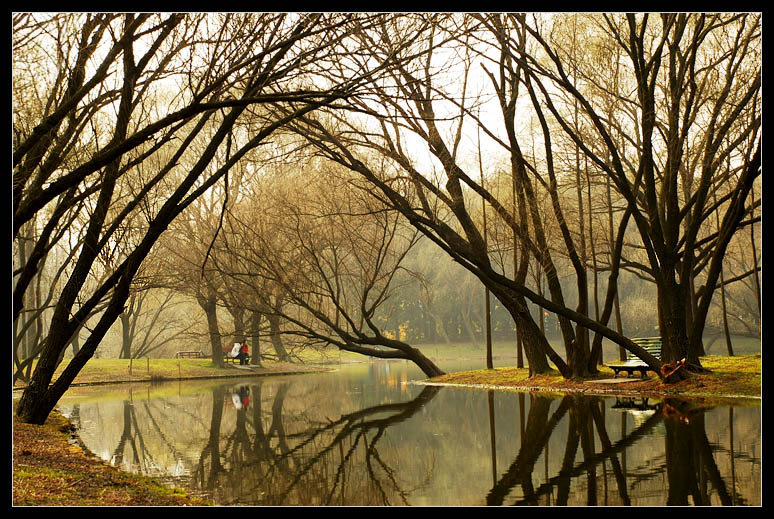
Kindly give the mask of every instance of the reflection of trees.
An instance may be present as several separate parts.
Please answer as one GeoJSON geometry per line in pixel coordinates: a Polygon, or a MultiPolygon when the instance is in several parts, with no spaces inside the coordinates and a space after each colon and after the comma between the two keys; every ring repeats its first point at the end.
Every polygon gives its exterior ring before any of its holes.
{"type": "Polygon", "coordinates": [[[270,409],[270,420],[268,428],[264,429],[263,401],[260,383],[250,387],[251,403],[250,408],[237,410],[236,415],[236,424],[233,432],[223,437],[216,435],[212,441],[219,441],[223,447],[221,451],[221,473],[212,475],[223,477],[222,484],[217,485],[212,481],[202,488],[218,488],[218,502],[222,504],[243,503],[245,499],[260,498],[265,491],[263,487],[267,485],[274,487],[273,482],[282,477],[294,465],[287,455],[288,448],[282,410],[290,385],[286,383],[279,384],[270,409]]]}
{"type": "Polygon", "coordinates": [[[440,387],[427,387],[414,399],[408,402],[373,406],[322,422],[306,419],[287,423],[283,416],[283,404],[289,385],[281,384],[273,400],[270,412],[270,425],[265,428],[260,384],[251,387],[251,408],[238,410],[235,430],[222,438],[219,433],[224,396],[216,394],[210,441],[202,453],[202,461],[196,472],[195,482],[201,489],[215,490],[218,504],[236,503],[261,505],[300,504],[350,504],[355,503],[388,505],[397,500],[407,505],[406,495],[411,491],[402,487],[398,473],[379,453],[378,444],[388,428],[411,417],[436,395],[440,387]],[[209,463],[210,471],[204,470],[209,463]]]}
{"type": "Polygon", "coordinates": [[[202,451],[199,461],[193,475],[193,481],[197,483],[201,489],[213,490],[219,474],[224,470],[221,463],[220,440],[219,436],[221,423],[223,415],[223,405],[226,394],[226,388],[221,386],[213,389],[213,399],[209,438],[207,443],[202,451]]]}
{"type": "MultiPolygon", "coordinates": [[[[606,430],[604,415],[604,401],[582,395],[571,395],[563,398],[553,414],[549,413],[552,400],[541,397],[534,397],[521,438],[521,447],[517,457],[491,489],[487,497],[488,505],[502,505],[514,487],[521,486],[523,497],[514,503],[522,505],[537,505],[553,495],[556,488],[555,504],[566,505],[570,496],[570,485],[586,474],[587,505],[597,505],[597,468],[601,467],[606,474],[606,461],[610,461],[621,504],[631,504],[627,482],[625,454],[627,448],[635,447],[638,441],[649,435],[657,424],[664,423],[668,492],[665,505],[688,505],[690,496],[694,505],[710,505],[713,489],[722,504],[739,504],[743,499],[736,495],[733,502],[713,456],[713,448],[706,435],[704,424],[704,409],[689,409],[686,404],[667,401],[656,406],[655,412],[628,434],[624,432],[620,440],[612,442],[606,430]],[[546,448],[555,428],[566,413],[568,416],[568,433],[561,468],[558,474],[534,488],[532,478],[535,463],[546,448]],[[601,452],[594,452],[595,432],[601,446],[601,452]],[[575,463],[579,446],[582,453],[582,461],[575,463]]],[[[648,479],[663,474],[665,466],[658,464],[641,478],[648,479]]]]}
{"type": "MultiPolygon", "coordinates": [[[[201,490],[222,504],[283,505],[371,505],[408,504],[418,489],[446,474],[436,473],[433,460],[421,467],[418,481],[409,461],[414,451],[425,449],[431,459],[436,447],[450,452],[475,438],[462,437],[432,446],[423,445],[413,426],[436,428],[434,423],[423,424],[416,415],[440,390],[430,386],[409,402],[373,406],[351,412],[326,415],[320,404],[311,404],[316,391],[294,391],[290,381],[270,383],[250,381],[250,404],[242,409],[232,406],[232,395],[241,388],[218,387],[199,400],[131,399],[118,408],[94,407],[99,416],[86,415],[86,420],[95,422],[104,442],[97,447],[118,463],[157,477],[171,461],[192,471],[173,476],[174,484],[201,490]],[[389,432],[389,428],[412,417],[412,435],[403,442],[404,427],[389,432]]],[[[676,505],[745,504],[751,478],[734,463],[759,464],[757,455],[734,451],[732,412],[727,417],[672,400],[646,406],[652,413],[638,420],[630,411],[619,412],[598,398],[576,395],[557,399],[519,394],[518,453],[510,464],[495,463],[494,393],[488,395],[493,485],[487,497],[487,504],[639,504],[676,505]],[[718,418],[729,423],[730,445],[710,442],[718,418]]],[[[474,416],[473,408],[453,406],[457,416],[474,416]]],[[[84,410],[74,405],[70,417],[77,425],[84,410]]],[[[461,418],[460,431],[478,429],[461,418]]],[[[481,453],[478,459],[485,463],[488,454],[481,453]]],[[[504,445],[502,432],[497,447],[504,445]]]]}
{"type": "Polygon", "coordinates": [[[664,404],[678,411],[680,419],[665,420],[667,439],[667,473],[669,485],[668,505],[686,505],[690,495],[695,505],[710,505],[710,487],[715,489],[722,505],[744,504],[744,497],[738,496],[733,500],[716,464],[713,454],[713,448],[710,444],[704,431],[704,413],[681,412],[684,405],[672,402],[664,404]]]}
{"type": "MultiPolygon", "coordinates": [[[[138,418],[137,409],[141,402],[136,402],[131,398],[123,401],[123,425],[120,437],[111,457],[111,463],[118,466],[127,464],[144,474],[158,475],[160,463],[154,458],[154,454],[160,445],[165,452],[170,452],[174,458],[182,457],[177,440],[169,437],[168,431],[180,432],[165,424],[163,419],[168,419],[171,414],[166,407],[175,407],[163,401],[148,401],[142,402],[143,414],[138,418]],[[152,441],[147,445],[141,425],[146,423],[148,431],[154,433],[152,441]]],[[[174,416],[179,420],[182,415],[187,413],[185,409],[175,408],[174,416]]]]}
{"type": "Polygon", "coordinates": [[[405,498],[407,492],[401,489],[396,473],[380,456],[376,446],[388,428],[411,417],[429,402],[439,391],[440,387],[428,386],[415,399],[408,402],[374,406],[344,415],[323,427],[306,431],[307,437],[294,450],[301,449],[306,445],[323,438],[318,444],[321,447],[314,456],[306,460],[287,487],[287,492],[300,485],[318,464],[328,462],[332,454],[338,453],[340,462],[336,469],[335,476],[326,491],[327,495],[322,504],[334,504],[334,494],[344,482],[347,475],[345,461],[351,462],[357,454],[357,447],[362,444],[367,476],[376,502],[368,504],[390,505],[390,491],[397,493],[404,504],[408,504],[405,498]],[[343,450],[348,441],[348,448],[343,450]]]}
{"type": "Polygon", "coordinates": [[[521,447],[519,453],[514,461],[501,478],[494,486],[487,497],[487,504],[494,505],[502,504],[504,499],[513,487],[519,483],[522,487],[525,495],[533,494],[532,477],[534,466],[541,453],[546,446],[558,422],[567,411],[568,403],[566,398],[562,400],[559,407],[549,419],[549,414],[551,399],[533,397],[527,418],[526,426],[521,436],[521,447]]]}
{"type": "Polygon", "coordinates": [[[137,439],[139,442],[142,450],[144,451],[144,443],[140,434],[132,434],[132,430],[137,430],[136,425],[137,421],[132,404],[128,401],[123,401],[123,430],[116,448],[113,453],[112,462],[117,465],[121,465],[124,461],[124,456],[127,444],[131,445],[131,450],[134,455],[130,462],[136,466],[140,461],[140,451],[137,446],[137,439]]]}

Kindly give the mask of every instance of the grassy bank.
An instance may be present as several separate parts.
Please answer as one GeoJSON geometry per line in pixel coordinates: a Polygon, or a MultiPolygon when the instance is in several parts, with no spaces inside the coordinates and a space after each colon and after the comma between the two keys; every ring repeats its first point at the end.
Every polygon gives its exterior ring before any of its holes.
{"type": "Polygon", "coordinates": [[[758,401],[761,397],[761,354],[730,357],[726,356],[709,356],[701,358],[702,365],[710,371],[708,373],[694,374],[690,379],[674,384],[663,384],[655,375],[645,380],[633,376],[624,382],[613,384],[597,382],[613,378],[614,373],[610,368],[602,367],[597,377],[578,381],[564,379],[558,372],[546,375],[530,377],[526,368],[514,368],[510,367],[469,371],[449,374],[431,379],[429,383],[491,389],[569,392],[633,394],[645,396],[677,396],[705,401],[733,399],[758,401]]]}
{"type": "Polygon", "coordinates": [[[70,440],[71,430],[70,425],[64,417],[54,411],[43,426],[25,424],[13,417],[13,506],[201,506],[213,504],[185,493],[182,489],[170,489],[147,477],[122,472],[81,449],[70,440]]]}

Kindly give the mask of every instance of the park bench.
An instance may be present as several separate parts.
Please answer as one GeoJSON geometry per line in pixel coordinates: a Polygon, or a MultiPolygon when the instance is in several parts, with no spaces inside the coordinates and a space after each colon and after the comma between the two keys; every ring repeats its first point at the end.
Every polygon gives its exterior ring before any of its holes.
{"type": "MultiPolygon", "coordinates": [[[[643,379],[648,371],[654,371],[645,362],[631,352],[626,351],[626,362],[618,364],[608,364],[606,365],[614,371],[614,378],[621,372],[626,372],[628,378],[634,372],[640,372],[643,379]]],[[[644,338],[633,338],[632,341],[639,345],[650,354],[659,359],[661,355],[662,340],[661,337],[646,337],[644,338]]]]}
{"type": "Polygon", "coordinates": [[[179,351],[177,352],[176,353],[176,358],[204,358],[205,356],[203,352],[201,351],[179,351]]]}

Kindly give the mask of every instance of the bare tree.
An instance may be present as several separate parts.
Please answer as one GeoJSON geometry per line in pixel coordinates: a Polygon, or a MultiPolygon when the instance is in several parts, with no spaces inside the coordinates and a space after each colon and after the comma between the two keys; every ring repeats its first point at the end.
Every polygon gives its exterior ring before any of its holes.
{"type": "MultiPolygon", "coordinates": [[[[413,60],[406,60],[374,94],[374,98],[357,98],[354,108],[373,117],[328,120],[315,115],[297,119],[298,129],[324,156],[362,175],[376,187],[376,197],[402,213],[412,224],[480,278],[506,307],[532,344],[526,351],[533,373],[547,369],[543,356],[547,354],[565,376],[583,375],[588,369],[588,347],[575,341],[570,320],[633,351],[659,373],[662,363],[687,358],[689,365],[700,369],[697,353],[706,314],[729,241],[742,226],[750,187],[760,172],[759,136],[760,120],[760,21],[756,15],[663,15],[657,25],[649,15],[592,16],[588,35],[607,45],[621,48],[624,58],[619,91],[604,93],[619,98],[611,121],[608,105],[597,105],[593,81],[602,72],[590,61],[567,67],[568,46],[553,36],[559,16],[512,16],[488,21],[498,37],[497,23],[514,29],[514,36],[499,43],[508,52],[492,61],[509,81],[493,79],[505,116],[525,107],[502,90],[520,80],[526,87],[532,111],[541,122],[547,180],[536,174],[535,166],[526,162],[511,138],[505,146],[515,158],[514,172],[531,171],[531,179],[520,184],[529,205],[534,182],[551,194],[567,251],[576,267],[579,291],[586,294],[585,265],[563,220],[553,166],[558,151],[550,143],[559,137],[578,149],[589,165],[609,176],[626,205],[616,233],[610,281],[617,275],[629,220],[636,226],[646,263],[627,260],[628,268],[639,267],[658,286],[659,326],[664,342],[661,362],[627,338],[587,315],[587,304],[574,311],[563,301],[535,207],[527,205],[532,235],[523,231],[524,216],[513,211],[470,174],[458,149],[464,119],[477,119],[480,96],[467,94],[470,68],[464,50],[474,38],[459,36],[476,30],[465,16],[429,17],[434,30],[415,44],[426,51],[413,60]],[[481,230],[470,210],[470,191],[483,198],[539,259],[548,281],[550,301],[528,289],[518,277],[511,279],[494,269],[481,230]],[[560,315],[569,359],[565,362],[550,347],[527,312],[526,299],[560,315]],[[711,192],[723,185],[725,210],[718,233],[702,235],[712,217],[711,192]],[[430,163],[406,152],[417,137],[431,157],[430,163]],[[377,150],[389,163],[374,162],[363,150],[377,150]],[[691,286],[699,272],[704,274],[705,284],[692,293],[691,286]],[[687,303],[694,295],[698,303],[688,311],[687,303]],[[460,55],[456,68],[449,64],[460,55]],[[724,166],[731,157],[731,170],[724,166]]],[[[375,52],[394,53],[393,36],[401,27],[361,33],[375,52]]],[[[601,318],[606,323],[617,291],[611,282],[601,318]]],[[[505,143],[493,130],[488,135],[505,143]]]]}
{"type": "MultiPolygon", "coordinates": [[[[383,16],[361,16],[281,13],[251,14],[34,15],[14,17],[15,110],[13,169],[14,235],[41,210],[51,214],[24,266],[16,274],[13,298],[14,320],[21,313],[23,297],[52,239],[54,229],[83,202],[91,210],[83,241],[55,307],[37,368],[16,410],[26,422],[41,423],[99,344],[106,331],[121,313],[136,272],[170,222],[194,200],[222,178],[233,165],[291,119],[352,94],[367,77],[353,70],[344,78],[325,73],[328,60],[338,62],[343,50],[341,43],[356,25],[379,23],[383,16]],[[86,295],[80,292],[100,253],[134,213],[142,212],[146,220],[131,233],[133,246],[99,286],[86,295]],[[97,304],[107,298],[109,302],[86,342],[54,384],[50,384],[58,358],[72,335],[97,304]],[[227,142],[236,122],[249,112],[253,130],[227,142]],[[140,166],[151,156],[160,157],[164,148],[164,161],[151,171],[140,166]],[[208,145],[194,157],[187,147],[196,139],[206,139],[208,145]],[[184,170],[178,164],[185,156],[193,166],[184,170]],[[40,75],[52,80],[46,83],[35,82],[40,75]],[[275,110],[284,103],[290,110],[275,110]],[[40,59],[29,59],[33,50],[40,59]],[[40,85],[44,92],[31,92],[40,85]]],[[[383,69],[379,65],[366,72],[371,77],[383,69]]]]}
{"type": "Polygon", "coordinates": [[[168,290],[153,290],[147,289],[132,293],[128,301],[128,305],[125,310],[119,317],[121,325],[121,347],[119,358],[140,358],[162,348],[167,344],[177,339],[191,328],[191,322],[172,316],[179,301],[175,301],[176,294],[168,290]]]}
{"type": "Polygon", "coordinates": [[[575,88],[564,64],[564,55],[536,26],[528,29],[549,60],[544,63],[532,60],[534,75],[566,91],[579,101],[583,115],[605,145],[597,151],[575,132],[543,86],[542,101],[592,163],[607,173],[627,202],[648,259],[643,271],[653,278],[658,290],[661,334],[664,338],[663,361],[685,359],[697,366],[702,330],[728,243],[750,209],[744,205],[753,181],[760,173],[759,133],[760,123],[760,18],[755,15],[662,15],[655,23],[650,15],[602,16],[598,25],[613,44],[621,47],[628,59],[627,74],[637,89],[632,96],[617,95],[637,109],[631,121],[637,135],[624,148],[612,136],[620,130],[604,119],[591,98],[575,88]],[[725,185],[727,205],[718,234],[705,239],[700,235],[712,219],[712,192],[725,185]],[[705,273],[705,285],[692,292],[692,284],[698,272],[705,273]],[[733,165],[729,171],[725,166],[729,157],[733,165]],[[695,308],[690,303],[694,296],[697,301],[695,308]]]}
{"type": "Polygon", "coordinates": [[[225,276],[232,277],[234,289],[251,299],[262,300],[267,308],[264,312],[269,321],[279,318],[286,324],[282,334],[295,335],[317,344],[328,345],[374,357],[412,360],[430,377],[443,373],[418,349],[385,332],[385,303],[399,286],[395,276],[403,269],[402,262],[417,239],[416,232],[401,224],[398,215],[382,206],[367,193],[367,188],[330,170],[317,177],[310,177],[311,165],[301,171],[288,172],[271,180],[263,178],[264,196],[250,201],[246,206],[229,214],[228,234],[234,237],[226,240],[230,248],[219,252],[218,257],[229,256],[228,263],[219,263],[225,276]],[[282,293],[281,305],[266,296],[267,286],[282,293]],[[262,208],[259,215],[249,209],[254,203],[262,208]]]}

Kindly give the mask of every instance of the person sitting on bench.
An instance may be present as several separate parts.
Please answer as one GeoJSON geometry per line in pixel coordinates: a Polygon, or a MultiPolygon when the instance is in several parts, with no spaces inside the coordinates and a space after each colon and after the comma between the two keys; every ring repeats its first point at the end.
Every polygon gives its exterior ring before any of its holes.
{"type": "Polygon", "coordinates": [[[240,365],[247,365],[249,357],[249,352],[247,342],[245,339],[241,344],[238,357],[240,361],[240,365]]]}

